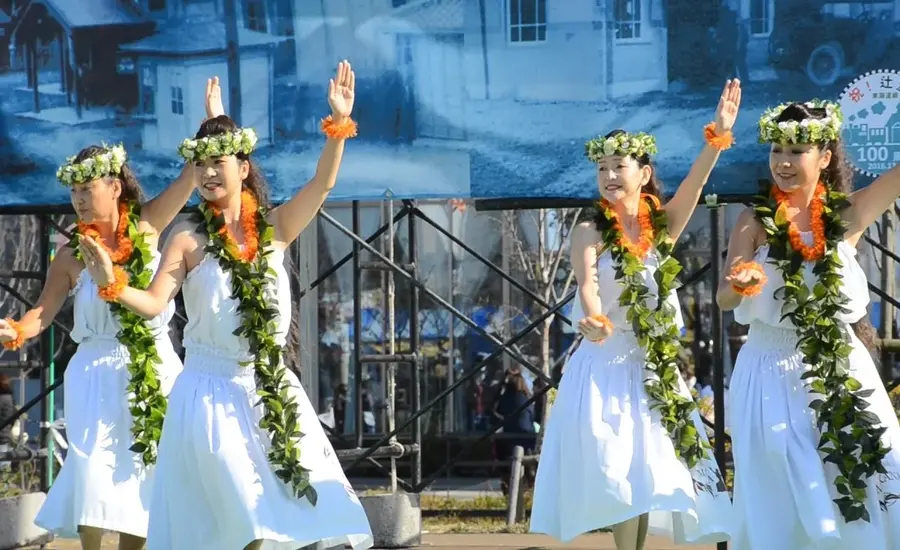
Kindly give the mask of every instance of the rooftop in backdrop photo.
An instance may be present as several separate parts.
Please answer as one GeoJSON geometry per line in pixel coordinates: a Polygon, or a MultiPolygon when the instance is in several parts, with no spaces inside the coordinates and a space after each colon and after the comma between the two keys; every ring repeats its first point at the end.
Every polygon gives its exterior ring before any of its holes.
{"type": "Polygon", "coordinates": [[[588,199],[596,196],[593,165],[584,157],[584,141],[618,128],[649,132],[657,138],[659,174],[671,192],[703,146],[702,127],[711,120],[726,77],[741,77],[744,92],[734,148],[723,154],[707,190],[718,195],[751,195],[767,174],[766,147],[757,143],[756,122],[767,106],[816,98],[839,100],[844,108],[844,134],[862,183],[900,158],[900,75],[882,69],[900,66],[900,1],[831,3],[815,0],[301,0],[0,0],[0,209],[68,205],[68,192],[54,180],[56,167],[90,143],[123,143],[146,191],[157,194],[181,169],[176,146],[195,132],[204,114],[205,79],[220,76],[227,110],[261,136],[256,157],[269,180],[275,200],[284,200],[312,176],[322,142],[317,123],[327,114],[326,85],[337,60],[350,59],[357,74],[356,110],[361,136],[348,144],[333,201],[397,198],[588,199]]]}

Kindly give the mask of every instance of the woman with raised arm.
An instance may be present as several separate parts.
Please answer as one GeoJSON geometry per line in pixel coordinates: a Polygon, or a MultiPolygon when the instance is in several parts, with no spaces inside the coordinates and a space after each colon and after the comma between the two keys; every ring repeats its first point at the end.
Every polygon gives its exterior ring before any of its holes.
{"type": "Polygon", "coordinates": [[[578,225],[572,236],[572,263],[579,286],[573,316],[584,339],[567,364],[546,428],[535,487],[531,529],[568,541],[584,533],[611,525],[617,550],[641,550],[648,530],[666,533],[678,543],[702,544],[727,540],[731,529],[731,506],[722,475],[710,451],[705,429],[689,390],[681,378],[676,360],[682,323],[675,280],[682,267],[672,255],[674,244],[687,225],[721,151],[730,147],[741,95],[740,82],[729,80],[725,86],[713,122],[705,127],[706,145],[672,199],[664,205],[650,156],[657,152],[654,138],[644,133],[628,134],[619,129],[586,144],[587,157],[598,164],[597,181],[602,198],[596,220],[578,225]]]}
{"type": "MultiPolygon", "coordinates": [[[[144,319],[111,301],[124,281],[145,289],[159,265],[158,241],[160,233],[173,220],[193,193],[195,168],[187,162],[178,179],[156,198],[143,205],[143,192],[127,162],[126,150],[120,145],[86,147],[57,171],[57,179],[71,190],[71,200],[78,217],[75,233],[68,246],[57,252],[47,274],[46,283],[36,305],[19,320],[0,321],[0,339],[6,349],[19,349],[26,340],[37,336],[50,325],[69,295],[74,299],[74,326],[70,337],[79,344],[65,371],[64,396],[68,450],[65,461],[35,520],[36,524],[62,537],[79,537],[83,550],[100,550],[103,531],[119,532],[119,549],[141,549],[147,534],[149,494],[168,393],[182,366],[167,333],[174,307],[169,301],[152,317],[144,319]],[[87,273],[77,245],[83,238],[103,248],[116,269],[117,279],[97,286],[87,273]]],[[[222,113],[220,90],[216,81],[207,82],[206,104],[208,117],[222,113]]]]}
{"type": "Polygon", "coordinates": [[[866,320],[869,294],[866,277],[856,258],[856,245],[866,229],[890,207],[900,194],[900,168],[895,168],[855,193],[840,139],[842,115],[838,104],[817,101],[782,105],[766,111],[759,122],[760,141],[770,144],[769,164],[773,185],[740,215],[731,234],[725,273],[719,284],[717,299],[721,309],[734,311],[736,321],[750,327],[747,340],[739,352],[730,386],[730,426],[735,467],[734,505],[738,519],[734,541],[737,550],[854,549],[900,550],[900,427],[867,345],[872,331],[866,320]]]}
{"type": "MultiPolygon", "coordinates": [[[[150,515],[148,550],[294,549],[321,542],[326,547],[348,544],[357,549],[373,545],[368,520],[298,379],[281,361],[291,313],[289,279],[283,264],[285,250],[314,218],[335,185],[346,139],[356,135],[356,125],[350,117],[354,100],[355,78],[348,62],[341,62],[327,92],[332,114],[321,123],[327,139],[313,178],[287,203],[269,209],[265,181],[250,156],[257,138],[252,130],[239,128],[224,115],[203,123],[194,139],[183,142],[180,154],[203,169],[198,188],[203,200],[199,220],[177,226],[167,241],[160,270],[147,290],[122,285],[114,296],[117,303],[147,319],[154,316],[183,288],[188,323],[184,332],[185,366],[171,393],[150,515]]],[[[109,256],[97,243],[87,240],[82,244],[92,276],[102,285],[115,280],[109,256]]]]}

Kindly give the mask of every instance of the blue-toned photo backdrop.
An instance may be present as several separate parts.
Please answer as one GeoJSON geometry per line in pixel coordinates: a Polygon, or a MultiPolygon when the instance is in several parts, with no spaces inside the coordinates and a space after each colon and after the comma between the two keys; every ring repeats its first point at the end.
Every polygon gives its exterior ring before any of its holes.
{"type": "MultiPolygon", "coordinates": [[[[846,87],[882,84],[882,80],[859,81],[856,77],[874,69],[899,67],[897,42],[900,1],[832,3],[805,0],[274,0],[0,0],[0,207],[68,205],[68,194],[55,180],[55,167],[87,144],[124,142],[138,177],[151,195],[161,190],[179,172],[178,142],[193,134],[202,118],[206,78],[221,77],[227,110],[262,136],[256,158],[268,177],[276,200],[284,200],[312,176],[322,143],[317,121],[329,113],[324,89],[338,59],[350,59],[356,72],[359,137],[347,146],[339,182],[330,200],[401,198],[590,198],[596,195],[593,167],[583,156],[583,141],[616,128],[654,133],[659,143],[658,168],[669,192],[676,186],[703,145],[702,126],[711,120],[725,78],[740,76],[744,91],[735,147],[723,155],[707,190],[721,195],[754,193],[758,179],[767,177],[766,148],[756,142],[756,122],[765,107],[786,101],[847,96],[846,87]]],[[[859,107],[848,113],[851,155],[871,175],[894,163],[900,136],[897,90],[860,89],[859,107]]]]}

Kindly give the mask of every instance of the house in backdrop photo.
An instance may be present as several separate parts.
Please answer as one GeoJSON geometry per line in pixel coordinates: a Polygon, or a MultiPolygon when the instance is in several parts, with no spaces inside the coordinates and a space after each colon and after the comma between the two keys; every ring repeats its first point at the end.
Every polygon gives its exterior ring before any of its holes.
{"type": "Polygon", "coordinates": [[[701,128],[711,118],[724,78],[741,77],[745,90],[742,116],[736,129],[737,145],[722,158],[711,192],[752,194],[758,178],[765,176],[764,149],[756,144],[755,120],[765,107],[781,101],[817,97],[836,98],[857,72],[895,62],[900,1],[834,3],[815,0],[506,0],[330,0],[324,3],[289,0],[2,0],[0,10],[8,15],[8,70],[0,76],[0,107],[6,132],[35,166],[33,170],[2,174],[0,204],[60,204],[67,198],[51,177],[58,163],[90,142],[123,142],[149,191],[155,192],[178,173],[175,145],[194,130],[202,117],[199,108],[204,79],[217,74],[226,88],[225,108],[258,131],[263,145],[258,152],[278,200],[314,172],[327,69],[341,57],[352,60],[357,71],[361,137],[352,145],[332,200],[403,198],[592,198],[597,193],[581,145],[587,138],[618,128],[647,131],[656,135],[660,151],[657,158],[663,182],[675,182],[686,172],[702,142],[701,128]]]}

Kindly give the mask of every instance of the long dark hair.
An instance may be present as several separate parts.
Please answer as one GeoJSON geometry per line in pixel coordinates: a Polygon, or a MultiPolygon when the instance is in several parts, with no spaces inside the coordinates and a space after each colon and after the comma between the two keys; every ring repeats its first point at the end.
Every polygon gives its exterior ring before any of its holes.
{"type": "Polygon", "coordinates": [[[0,374],[0,394],[13,394],[13,390],[11,380],[8,376],[4,374],[0,374]]]}
{"type": "MultiPolygon", "coordinates": [[[[238,159],[249,163],[249,172],[242,185],[249,190],[255,197],[260,205],[266,208],[270,208],[268,184],[255,162],[248,154],[239,153],[235,155],[238,159]]],[[[240,129],[237,125],[228,115],[221,115],[208,119],[203,122],[195,135],[195,139],[200,139],[211,136],[223,135],[233,133],[240,129]]]]}
{"type": "MultiPolygon", "coordinates": [[[[145,199],[144,193],[136,177],[127,162],[123,165],[120,173],[113,176],[121,182],[122,190],[119,201],[143,203],[145,199]]],[[[99,145],[90,145],[79,152],[74,159],[74,163],[79,163],[96,156],[111,151],[107,148],[99,145]]]]}
{"type": "MultiPolygon", "coordinates": [[[[827,167],[822,170],[822,181],[829,188],[849,195],[853,191],[854,183],[852,170],[847,162],[843,144],[840,138],[816,145],[822,152],[831,151],[831,159],[827,167]]],[[[792,103],[776,118],[776,122],[783,122],[824,119],[827,115],[826,108],[813,108],[801,103],[792,103]]],[[[880,348],[877,338],[877,334],[867,315],[859,321],[851,325],[856,335],[870,352],[876,352],[880,348]]]]}

